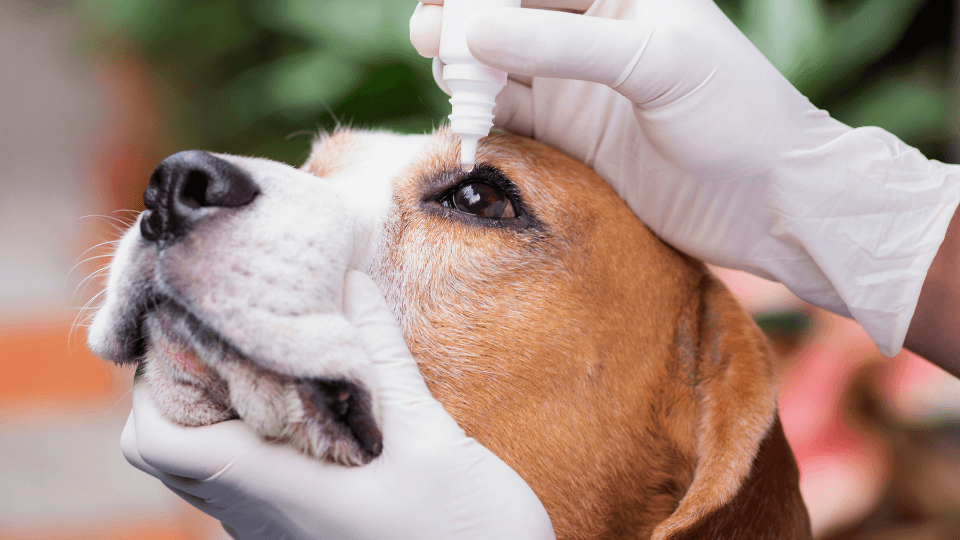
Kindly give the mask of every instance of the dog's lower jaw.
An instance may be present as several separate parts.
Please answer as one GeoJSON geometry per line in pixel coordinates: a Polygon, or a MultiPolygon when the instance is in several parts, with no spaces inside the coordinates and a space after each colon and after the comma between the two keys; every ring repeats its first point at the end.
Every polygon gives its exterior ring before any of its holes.
{"type": "Polygon", "coordinates": [[[277,442],[290,444],[312,457],[355,466],[369,463],[382,452],[382,436],[376,422],[371,395],[360,382],[343,379],[298,379],[273,373],[240,356],[224,343],[189,343],[177,333],[178,320],[169,313],[155,312],[147,315],[146,324],[149,346],[143,361],[145,377],[155,400],[167,417],[182,425],[201,426],[237,418],[243,419],[258,435],[277,442]]]}
{"type": "Polygon", "coordinates": [[[369,396],[360,385],[343,380],[317,381],[285,381],[273,374],[259,369],[236,365],[220,372],[230,371],[229,375],[212,385],[204,383],[171,369],[170,365],[151,351],[144,360],[146,378],[153,397],[167,417],[184,426],[202,426],[239,418],[264,438],[281,443],[288,443],[314,458],[325,459],[345,465],[357,466],[369,463],[382,452],[382,436],[374,420],[369,396]],[[325,390],[314,390],[318,385],[325,390]]]}

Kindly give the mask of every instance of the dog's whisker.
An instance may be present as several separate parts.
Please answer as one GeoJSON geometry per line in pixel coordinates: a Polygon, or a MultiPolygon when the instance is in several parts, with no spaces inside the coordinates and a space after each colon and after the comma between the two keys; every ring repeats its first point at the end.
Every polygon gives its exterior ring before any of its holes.
{"type": "Polygon", "coordinates": [[[108,263],[93,271],[86,277],[81,281],[87,281],[92,278],[97,276],[99,274],[107,271],[111,268],[110,263],[108,263]]]}
{"type": "Polygon", "coordinates": [[[109,253],[103,253],[85,258],[82,257],[93,250],[108,244],[119,244],[119,241],[115,242],[105,242],[88,249],[82,253],[78,259],[82,259],[75,263],[66,274],[66,280],[80,267],[92,261],[105,258],[112,257],[114,253],[112,249],[109,253]]]}
{"type": "Polygon", "coordinates": [[[104,288],[91,298],[81,307],[76,309],[82,310],[92,309],[91,304],[97,300],[101,296],[103,295],[108,291],[104,288]]]}
{"type": "Polygon", "coordinates": [[[123,223],[128,225],[133,223],[127,219],[121,218],[116,216],[112,216],[100,214],[90,214],[82,216],[77,219],[96,219],[96,218],[123,223]]]}
{"type": "Polygon", "coordinates": [[[114,216],[98,215],[89,215],[78,218],[78,220],[98,218],[102,222],[110,226],[110,230],[112,234],[121,234],[128,229],[135,223],[136,219],[122,218],[114,216]]]}
{"type": "Polygon", "coordinates": [[[86,312],[90,312],[92,311],[94,312],[99,309],[99,306],[90,306],[86,307],[77,307],[71,308],[71,309],[83,314],[86,316],[90,315],[86,312]]]}
{"type": "Polygon", "coordinates": [[[92,250],[99,248],[106,245],[116,245],[120,243],[120,239],[115,239],[113,240],[108,240],[95,245],[91,247],[86,249],[85,251],[80,254],[78,258],[82,257],[92,250]]]}
{"type": "MultiPolygon", "coordinates": [[[[81,284],[98,275],[103,272],[108,271],[110,267],[110,263],[109,262],[105,264],[94,270],[90,271],[85,278],[82,279],[80,283],[81,284]]],[[[89,259],[90,262],[96,259],[106,258],[106,256],[102,257],[98,257],[89,259]]]]}
{"type": "Polygon", "coordinates": [[[329,105],[326,101],[322,101],[321,103],[327,111],[333,120],[335,124],[335,131],[341,130],[342,123],[334,111],[329,105]]]}
{"type": "Polygon", "coordinates": [[[290,140],[297,137],[305,135],[311,135],[311,136],[315,134],[315,132],[311,130],[299,130],[291,133],[286,136],[284,140],[290,140]]]}
{"type": "MultiPolygon", "coordinates": [[[[85,322],[81,323],[77,321],[81,315],[79,313],[78,316],[72,324],[67,337],[67,348],[75,353],[80,344],[75,337],[80,328],[90,328],[91,324],[85,322]]],[[[88,314],[84,320],[89,320],[90,316],[88,314]]]]}
{"type": "Polygon", "coordinates": [[[91,273],[77,285],[71,297],[71,298],[75,298],[84,294],[91,283],[98,278],[109,272],[110,266],[107,265],[91,273]]]}
{"type": "Polygon", "coordinates": [[[95,295],[81,308],[79,310],[71,325],[71,329],[68,333],[68,348],[78,326],[78,322],[82,319],[81,318],[87,310],[91,309],[91,304],[95,302],[100,297],[106,293],[106,289],[99,292],[95,295]]]}
{"type": "Polygon", "coordinates": [[[78,268],[80,266],[92,261],[100,259],[109,258],[113,257],[112,252],[107,254],[97,255],[89,257],[83,260],[78,262],[68,271],[68,275],[78,268]]]}

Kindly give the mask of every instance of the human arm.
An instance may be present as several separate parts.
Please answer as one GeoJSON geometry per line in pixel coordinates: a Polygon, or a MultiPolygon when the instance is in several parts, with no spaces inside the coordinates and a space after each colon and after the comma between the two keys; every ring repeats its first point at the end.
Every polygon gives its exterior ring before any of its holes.
{"type": "Polygon", "coordinates": [[[955,376],[960,377],[960,209],[951,220],[944,239],[927,273],[920,293],[915,312],[906,335],[905,347],[935,364],[955,376]]]}

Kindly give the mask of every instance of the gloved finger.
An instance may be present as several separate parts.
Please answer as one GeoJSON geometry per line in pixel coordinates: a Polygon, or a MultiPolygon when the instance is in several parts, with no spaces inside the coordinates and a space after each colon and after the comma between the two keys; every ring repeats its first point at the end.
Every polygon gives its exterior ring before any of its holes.
{"type": "MultiPolygon", "coordinates": [[[[429,58],[436,58],[439,54],[443,0],[425,0],[417,5],[410,19],[409,26],[411,42],[420,55],[429,58]]],[[[526,0],[521,3],[523,8],[560,9],[571,12],[581,13],[590,7],[594,0],[526,0]]]]}
{"type": "Polygon", "coordinates": [[[540,77],[584,80],[615,86],[633,70],[652,32],[638,22],[583,16],[564,12],[510,8],[493,8],[478,15],[468,27],[467,38],[470,50],[478,60],[489,66],[511,73],[540,77]]]}
{"type": "Polygon", "coordinates": [[[164,482],[165,486],[172,492],[185,501],[199,510],[215,518],[220,519],[220,515],[226,510],[223,506],[216,505],[205,499],[183,490],[177,485],[164,482]]]}
{"type": "Polygon", "coordinates": [[[437,57],[433,58],[432,67],[432,74],[435,81],[439,88],[449,96],[452,94],[447,83],[443,79],[442,75],[444,63],[437,57]]]}
{"type": "Polygon", "coordinates": [[[508,77],[507,84],[497,97],[494,112],[494,124],[501,129],[528,137],[534,136],[534,106],[533,91],[531,87],[508,77]]]}
{"type": "Polygon", "coordinates": [[[378,287],[368,276],[360,272],[348,271],[345,277],[344,296],[344,310],[347,317],[358,329],[361,339],[375,367],[373,374],[382,406],[385,453],[394,443],[409,444],[414,438],[418,445],[427,445],[438,437],[442,439],[455,433],[462,435],[462,430],[429,391],[420,372],[416,361],[411,354],[396,319],[386,303],[378,287]]]}
{"type": "MultiPolygon", "coordinates": [[[[234,420],[203,427],[186,427],[175,424],[164,416],[153,401],[145,384],[135,384],[133,391],[133,413],[137,453],[145,464],[161,473],[182,477],[186,480],[207,479],[229,466],[232,461],[258,443],[259,439],[242,421],[234,420]]],[[[176,479],[163,479],[168,480],[176,483],[176,479]]]]}
{"type": "Polygon", "coordinates": [[[132,410],[126,422],[122,432],[120,444],[122,453],[128,462],[136,468],[157,478],[164,473],[146,463],[140,455],[137,445],[135,419],[133,411],[132,410]]]}
{"type": "Polygon", "coordinates": [[[134,412],[131,411],[121,436],[121,450],[128,462],[138,469],[160,480],[169,489],[188,502],[202,511],[211,515],[221,509],[200,497],[185,490],[195,490],[199,485],[197,480],[173,475],[165,473],[145,462],[139,452],[137,445],[137,438],[134,412]]]}
{"type": "Polygon", "coordinates": [[[344,311],[347,319],[357,327],[364,346],[378,371],[382,372],[381,379],[390,381],[391,385],[401,387],[413,395],[420,394],[424,397],[430,396],[415,361],[410,353],[398,323],[376,284],[364,273],[351,270],[345,274],[344,297],[344,311]]]}
{"type": "Polygon", "coordinates": [[[533,77],[526,75],[512,73],[508,75],[508,79],[528,87],[532,87],[533,83],[533,77]]]}
{"type": "Polygon", "coordinates": [[[442,6],[418,3],[409,21],[410,39],[411,43],[420,55],[429,58],[435,58],[439,55],[442,6]]]}

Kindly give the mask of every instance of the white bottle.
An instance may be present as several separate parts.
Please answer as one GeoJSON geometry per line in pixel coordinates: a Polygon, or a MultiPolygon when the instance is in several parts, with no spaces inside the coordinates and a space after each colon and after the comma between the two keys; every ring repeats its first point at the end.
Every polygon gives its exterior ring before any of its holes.
{"type": "Polygon", "coordinates": [[[449,116],[451,130],[461,138],[461,164],[464,170],[471,170],[475,163],[478,140],[488,135],[493,125],[493,113],[496,97],[506,84],[507,73],[486,66],[475,59],[468,49],[466,38],[466,30],[471,19],[479,13],[493,7],[520,7],[520,0],[445,0],[442,15],[439,58],[444,64],[442,76],[451,93],[452,112],[449,116]]]}

